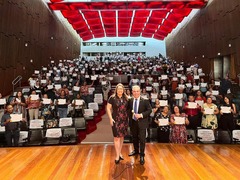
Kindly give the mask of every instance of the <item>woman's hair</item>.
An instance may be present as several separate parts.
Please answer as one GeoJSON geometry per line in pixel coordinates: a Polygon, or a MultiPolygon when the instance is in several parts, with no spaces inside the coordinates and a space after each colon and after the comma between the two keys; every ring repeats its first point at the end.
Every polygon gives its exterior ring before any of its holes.
{"type": "Polygon", "coordinates": [[[115,89],[114,94],[113,93],[112,97],[117,97],[117,89],[120,87],[124,88],[123,89],[123,97],[127,100],[128,100],[128,96],[127,95],[123,84],[119,83],[119,85],[118,83],[115,89]]]}
{"type": "Polygon", "coordinates": [[[23,95],[22,91],[17,91],[15,100],[17,97],[18,99],[18,93],[21,93],[21,97],[20,98],[21,102],[25,103],[25,99],[23,95]]]}

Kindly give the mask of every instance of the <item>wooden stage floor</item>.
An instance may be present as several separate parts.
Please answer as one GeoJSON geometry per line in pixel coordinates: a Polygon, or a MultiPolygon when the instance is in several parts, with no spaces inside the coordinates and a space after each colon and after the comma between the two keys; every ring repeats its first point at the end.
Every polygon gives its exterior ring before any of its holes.
{"type": "Polygon", "coordinates": [[[118,165],[114,164],[115,153],[113,144],[84,145],[66,146],[33,147],[17,148],[0,148],[0,179],[42,179],[55,179],[59,180],[72,179],[77,179],[82,180],[89,179],[93,180],[124,179],[128,180],[137,179],[149,180],[172,179],[240,179],[240,145],[205,145],[189,144],[185,145],[149,143],[146,145],[145,165],[140,165],[139,161],[139,157],[127,157],[128,153],[132,151],[132,144],[124,144],[123,153],[125,160],[118,165]]]}

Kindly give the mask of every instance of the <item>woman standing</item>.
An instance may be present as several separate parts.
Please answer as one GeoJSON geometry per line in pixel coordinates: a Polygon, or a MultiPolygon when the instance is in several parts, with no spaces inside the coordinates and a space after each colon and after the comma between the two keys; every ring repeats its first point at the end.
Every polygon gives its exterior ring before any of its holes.
{"type": "Polygon", "coordinates": [[[26,102],[24,97],[23,96],[23,95],[21,91],[18,91],[15,98],[14,98],[10,104],[13,106],[13,111],[14,113],[23,114],[24,119],[25,118],[26,102]]]}
{"type": "Polygon", "coordinates": [[[233,115],[236,114],[236,108],[235,104],[231,102],[230,98],[227,96],[224,97],[224,102],[222,106],[221,107],[220,113],[221,115],[219,122],[219,128],[223,130],[230,130],[230,131],[234,130],[234,126],[233,115]],[[227,109],[227,111],[225,110],[223,109],[227,109]]]}
{"type": "Polygon", "coordinates": [[[156,114],[155,119],[154,117],[154,121],[158,126],[158,142],[164,143],[168,143],[169,141],[169,120],[170,122],[169,108],[168,106],[164,106],[162,112],[158,111],[156,114]],[[166,122],[166,119],[168,123],[162,122],[160,122],[165,120],[166,122]]]}
{"type": "Polygon", "coordinates": [[[217,107],[213,102],[212,104],[212,99],[211,97],[207,97],[206,103],[203,104],[202,113],[203,113],[202,117],[202,121],[201,125],[203,128],[212,129],[216,129],[218,128],[217,117],[216,115],[220,112],[219,111],[217,107]]]}
{"type": "Polygon", "coordinates": [[[190,124],[189,123],[188,119],[186,114],[182,113],[180,113],[180,110],[178,106],[174,106],[174,114],[171,115],[170,120],[170,127],[171,125],[170,132],[170,142],[173,143],[186,144],[187,142],[187,134],[186,125],[190,124]]]}
{"type": "Polygon", "coordinates": [[[124,136],[127,135],[128,121],[128,112],[127,114],[128,108],[128,98],[126,94],[124,92],[125,90],[123,85],[119,83],[116,87],[114,94],[109,98],[107,106],[107,112],[112,128],[114,139],[114,144],[116,153],[115,164],[118,164],[123,158],[121,155],[121,151],[124,139],[124,136]]]}

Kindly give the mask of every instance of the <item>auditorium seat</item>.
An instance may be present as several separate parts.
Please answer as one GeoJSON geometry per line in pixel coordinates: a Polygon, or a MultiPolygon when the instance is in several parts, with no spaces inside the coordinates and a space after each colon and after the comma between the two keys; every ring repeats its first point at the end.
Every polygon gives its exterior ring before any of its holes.
{"type": "Polygon", "coordinates": [[[60,140],[62,137],[62,132],[61,128],[50,128],[52,129],[47,129],[44,137],[43,144],[44,145],[59,145],[60,141],[60,140]]]}
{"type": "Polygon", "coordinates": [[[43,130],[37,129],[39,130],[29,130],[28,139],[28,146],[38,146],[42,144],[43,138],[43,130]]]}
{"type": "Polygon", "coordinates": [[[65,128],[63,129],[63,133],[62,137],[60,141],[60,144],[76,144],[77,142],[78,136],[77,138],[77,133],[76,128],[72,127],[70,128],[65,128]]]}
{"type": "Polygon", "coordinates": [[[217,130],[215,135],[216,139],[216,143],[223,144],[231,144],[232,142],[231,137],[231,133],[229,131],[223,130],[217,130]]]}
{"type": "Polygon", "coordinates": [[[215,143],[215,137],[214,130],[210,129],[197,129],[197,142],[200,143],[205,143],[210,144],[215,143]]]}
{"type": "Polygon", "coordinates": [[[74,119],[75,127],[77,130],[86,130],[86,120],[83,118],[76,118],[74,119]]]}

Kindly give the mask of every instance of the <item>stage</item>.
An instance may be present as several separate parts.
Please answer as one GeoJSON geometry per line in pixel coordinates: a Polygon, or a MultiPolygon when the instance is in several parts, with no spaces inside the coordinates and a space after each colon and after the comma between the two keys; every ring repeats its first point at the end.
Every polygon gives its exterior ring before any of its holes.
{"type": "Polygon", "coordinates": [[[223,145],[209,144],[205,145],[191,144],[182,145],[172,144],[168,144],[148,143],[146,147],[145,165],[140,165],[139,157],[128,157],[128,153],[132,151],[133,147],[132,144],[124,144],[123,151],[124,161],[117,165],[114,164],[115,153],[113,144],[78,145],[72,146],[59,146],[37,147],[13,148],[0,148],[0,167],[1,171],[0,176],[1,179],[50,179],[94,179],[98,180],[119,179],[124,179],[128,180],[137,179],[150,179],[148,180],[168,179],[239,179],[240,169],[240,145],[223,145]]]}

